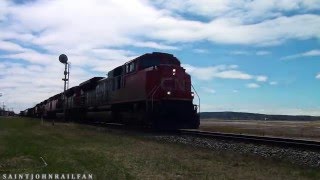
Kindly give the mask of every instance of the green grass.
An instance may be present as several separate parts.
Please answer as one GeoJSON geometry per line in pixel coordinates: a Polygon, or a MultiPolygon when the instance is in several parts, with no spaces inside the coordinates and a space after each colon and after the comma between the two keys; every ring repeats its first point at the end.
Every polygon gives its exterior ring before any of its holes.
{"type": "Polygon", "coordinates": [[[58,123],[54,126],[47,122],[41,125],[40,120],[19,118],[0,118],[0,175],[3,173],[90,173],[94,175],[95,179],[209,179],[320,179],[320,173],[318,169],[299,167],[283,162],[246,155],[239,155],[235,153],[219,152],[201,148],[197,148],[179,144],[173,144],[154,141],[141,136],[99,131],[95,128],[89,128],[83,125],[58,123]],[[41,167],[43,164],[40,157],[43,157],[48,164],[48,167],[41,167]]]}

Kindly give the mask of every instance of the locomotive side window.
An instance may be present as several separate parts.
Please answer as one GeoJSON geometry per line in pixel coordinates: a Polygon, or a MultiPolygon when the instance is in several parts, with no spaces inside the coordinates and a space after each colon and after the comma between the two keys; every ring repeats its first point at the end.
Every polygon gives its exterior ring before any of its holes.
{"type": "Polygon", "coordinates": [[[126,70],[126,73],[130,73],[134,71],[135,71],[136,68],[135,63],[136,62],[132,62],[128,64],[126,64],[126,68],[125,66],[126,70]]]}
{"type": "Polygon", "coordinates": [[[126,64],[126,73],[129,73],[129,64],[126,64]]]}
{"type": "Polygon", "coordinates": [[[133,72],[135,69],[135,63],[133,62],[129,64],[129,72],[133,72]]]}

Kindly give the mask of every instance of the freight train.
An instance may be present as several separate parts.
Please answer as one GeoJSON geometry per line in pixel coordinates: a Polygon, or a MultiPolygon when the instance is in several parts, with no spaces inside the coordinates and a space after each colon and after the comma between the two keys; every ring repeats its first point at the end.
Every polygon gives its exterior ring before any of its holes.
{"type": "Polygon", "coordinates": [[[69,89],[64,93],[57,94],[38,104],[34,107],[23,111],[22,114],[27,116],[51,118],[59,119],[60,118],[75,121],[93,121],[118,123],[136,125],[160,129],[198,128],[200,123],[198,109],[198,105],[193,104],[194,94],[190,76],[181,65],[179,60],[171,54],[156,52],[145,54],[121,65],[108,72],[107,77],[94,77],[76,86],[69,89]]]}

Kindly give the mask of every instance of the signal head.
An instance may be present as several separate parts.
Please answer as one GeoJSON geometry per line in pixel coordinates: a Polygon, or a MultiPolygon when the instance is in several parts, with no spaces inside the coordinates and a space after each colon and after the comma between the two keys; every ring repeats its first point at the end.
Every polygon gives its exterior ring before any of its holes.
{"type": "Polygon", "coordinates": [[[68,60],[68,58],[65,54],[61,54],[59,57],[59,61],[64,64],[66,64],[68,60]]]}

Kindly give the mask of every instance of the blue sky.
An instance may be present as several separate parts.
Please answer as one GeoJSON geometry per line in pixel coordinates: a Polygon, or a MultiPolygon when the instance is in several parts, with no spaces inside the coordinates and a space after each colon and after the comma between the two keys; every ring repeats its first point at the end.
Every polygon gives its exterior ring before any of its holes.
{"type": "Polygon", "coordinates": [[[320,31],[320,2],[316,0],[172,0],[127,0],[80,0],[76,1],[60,0],[0,0],[0,91],[3,95],[0,100],[17,112],[33,105],[63,90],[62,74],[63,65],[58,62],[58,56],[62,53],[67,54],[71,63],[71,87],[93,76],[103,76],[114,67],[145,53],[156,51],[172,53],[179,58],[183,65],[191,75],[193,83],[201,97],[201,110],[206,111],[241,111],[274,114],[295,114],[320,115],[320,31]]]}

